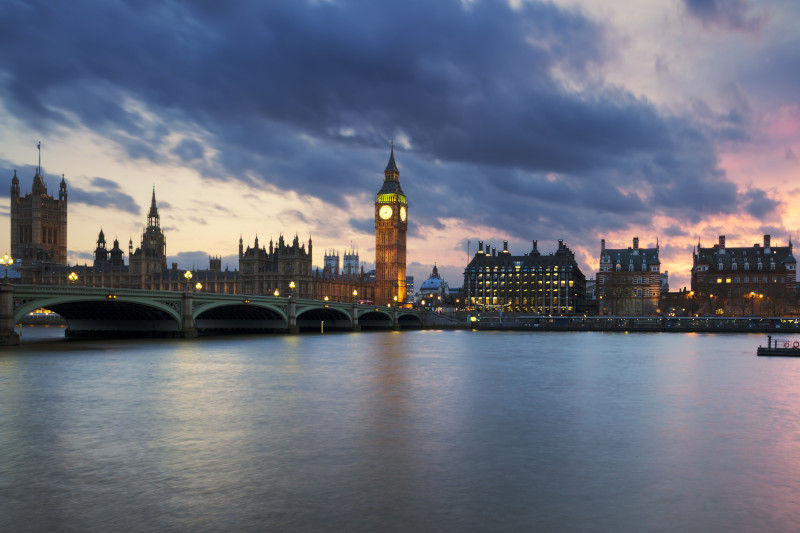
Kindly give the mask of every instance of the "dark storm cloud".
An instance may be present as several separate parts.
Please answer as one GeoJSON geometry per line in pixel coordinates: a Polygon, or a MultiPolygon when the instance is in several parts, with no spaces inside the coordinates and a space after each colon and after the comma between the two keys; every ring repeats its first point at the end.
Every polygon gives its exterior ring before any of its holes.
{"type": "Polygon", "coordinates": [[[668,237],[683,236],[687,235],[686,231],[682,228],[678,226],[673,225],[663,229],[662,234],[668,237]]]}
{"type": "Polygon", "coordinates": [[[779,215],[778,210],[783,203],[767,197],[765,192],[759,189],[753,189],[743,194],[744,200],[744,207],[747,213],[758,219],[767,219],[775,217],[779,215]]]}
{"type": "Polygon", "coordinates": [[[71,187],[68,183],[68,199],[70,202],[81,203],[90,206],[120,210],[126,212],[136,215],[140,215],[140,207],[131,196],[122,192],[118,184],[110,179],[96,177],[89,180],[90,187],[71,187]]]}
{"type": "Polygon", "coordinates": [[[374,223],[374,219],[372,217],[361,219],[351,218],[349,221],[349,226],[359,232],[367,234],[373,234],[375,230],[374,223]]]}
{"type": "MultiPolygon", "coordinates": [[[[395,4],[362,0],[316,3],[288,1],[242,3],[188,2],[25,2],[7,6],[0,46],[16,52],[0,56],[0,89],[8,112],[45,130],[57,126],[85,126],[117,142],[132,157],[161,162],[174,155],[209,178],[294,190],[344,207],[346,196],[378,189],[391,137],[408,138],[413,149],[406,151],[398,141],[398,163],[415,222],[441,229],[440,218],[453,217],[502,228],[522,238],[554,232],[561,235],[612,230],[649,221],[655,211],[694,222],[709,214],[738,212],[740,206],[735,187],[718,168],[711,129],[690,119],[665,115],[646,100],[592,78],[589,70],[613,56],[602,26],[580,13],[547,3],[525,2],[516,10],[503,2],[411,1],[395,4]],[[219,156],[205,162],[203,146],[189,139],[171,147],[169,134],[199,134],[219,156]]],[[[688,2],[687,7],[695,16],[719,19],[722,13],[744,13],[738,4],[688,2]]],[[[373,222],[354,218],[350,225],[371,234],[373,222]]],[[[738,116],[728,117],[733,129],[738,116]]]]}
{"type": "Polygon", "coordinates": [[[759,32],[766,21],[764,13],[754,13],[749,1],[745,0],[683,0],[689,14],[698,19],[706,26],[714,25],[731,29],[752,32],[759,32]]]}
{"type": "Polygon", "coordinates": [[[177,155],[185,162],[190,162],[202,158],[204,154],[204,148],[199,142],[189,139],[185,139],[176,146],[174,150],[177,155]]]}

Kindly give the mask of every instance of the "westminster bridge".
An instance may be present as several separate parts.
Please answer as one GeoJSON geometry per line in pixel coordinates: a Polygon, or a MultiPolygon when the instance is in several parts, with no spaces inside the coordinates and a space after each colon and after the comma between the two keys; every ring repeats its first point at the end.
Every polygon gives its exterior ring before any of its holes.
{"type": "Polygon", "coordinates": [[[418,329],[423,327],[423,313],[412,309],[351,303],[269,296],[145,290],[14,284],[0,284],[0,344],[17,344],[19,340],[14,328],[29,312],[42,308],[57,312],[67,323],[66,336],[127,335],[193,337],[206,332],[298,332],[302,330],[329,331],[349,331],[365,329],[418,329]]]}

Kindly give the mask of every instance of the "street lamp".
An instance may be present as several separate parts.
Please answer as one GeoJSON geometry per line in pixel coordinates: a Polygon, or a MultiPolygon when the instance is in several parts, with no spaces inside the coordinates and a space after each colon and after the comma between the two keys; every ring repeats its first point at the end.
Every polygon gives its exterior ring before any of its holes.
{"type": "Polygon", "coordinates": [[[352,294],[353,294],[354,299],[354,303],[356,301],[358,292],[354,289],[352,294]]]}
{"type": "Polygon", "coordinates": [[[13,265],[14,261],[12,257],[10,257],[6,252],[0,260],[0,265],[4,266],[5,272],[5,279],[6,283],[8,280],[8,271],[9,267],[13,265]]]}
{"type": "Polygon", "coordinates": [[[324,299],[324,301],[327,301],[325,302],[329,301],[329,297],[327,296],[325,296],[324,299]]]}
{"type": "Polygon", "coordinates": [[[290,292],[289,298],[291,299],[291,298],[293,294],[293,290],[295,287],[295,282],[291,280],[289,284],[290,292]]]}
{"type": "Polygon", "coordinates": [[[74,272],[71,272],[68,276],[68,280],[70,281],[72,285],[75,285],[78,279],[78,275],[74,272]]]}
{"type": "Polygon", "coordinates": [[[201,291],[203,287],[202,283],[198,282],[195,286],[195,288],[197,291],[201,291]]]}
{"type": "Polygon", "coordinates": [[[279,295],[279,290],[276,288],[273,293],[275,297],[278,297],[279,295]]]}
{"type": "Polygon", "coordinates": [[[186,279],[186,287],[187,291],[190,290],[190,282],[193,276],[191,271],[187,270],[184,274],[184,278],[186,279]]]}

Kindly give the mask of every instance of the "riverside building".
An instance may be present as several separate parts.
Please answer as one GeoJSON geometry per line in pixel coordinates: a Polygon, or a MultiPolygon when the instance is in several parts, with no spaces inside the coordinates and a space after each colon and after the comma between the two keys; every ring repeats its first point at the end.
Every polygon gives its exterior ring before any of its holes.
{"type": "Polygon", "coordinates": [[[632,247],[618,249],[606,248],[605,239],[601,239],[600,264],[599,270],[596,274],[596,289],[599,314],[634,316],[658,315],[662,281],[660,270],[659,249],[658,243],[654,248],[639,248],[639,237],[633,237],[632,247]]]}
{"type": "Polygon", "coordinates": [[[586,287],[586,280],[575,259],[574,254],[563,241],[559,239],[557,251],[544,256],[538,251],[538,242],[534,239],[531,251],[527,254],[515,256],[508,249],[508,241],[503,241],[503,249],[499,252],[488,244],[484,247],[483,241],[479,241],[478,250],[465,269],[463,289],[467,307],[479,311],[499,311],[536,314],[561,315],[575,314],[583,311],[586,287]]]}
{"type": "Polygon", "coordinates": [[[62,176],[57,200],[49,195],[39,166],[34,176],[32,193],[22,195],[16,170],[11,181],[11,252],[21,282],[55,285],[76,284],[80,286],[180,291],[189,289],[220,293],[289,296],[337,301],[366,301],[393,305],[404,304],[406,300],[406,263],[407,199],[399,183],[399,172],[392,149],[384,174],[384,180],[375,201],[376,269],[373,275],[365,271],[353,246],[343,254],[343,266],[340,271],[338,253],[325,254],[323,268],[312,268],[312,240],[302,244],[296,234],[291,244],[280,235],[277,243],[269,242],[269,247],[260,245],[257,236],[251,246],[246,246],[240,236],[238,254],[238,270],[221,269],[221,256],[210,256],[208,269],[191,269],[191,278],[174,263],[167,267],[167,239],[162,227],[154,187],[146,226],[136,249],[132,238],[128,242],[127,261],[116,237],[110,250],[102,227],[96,242],[93,265],[67,265],[67,186],[62,176]],[[78,279],[69,279],[70,273],[76,273],[78,279]]]}
{"type": "Polygon", "coordinates": [[[794,311],[797,307],[796,272],[796,261],[792,253],[792,242],[785,246],[774,246],[769,234],[763,236],[763,244],[757,243],[750,247],[727,247],[725,235],[720,236],[717,244],[707,248],[698,244],[693,253],[690,302],[694,314],[706,314],[730,316],[756,315],[767,316],[783,315],[794,311]]]}

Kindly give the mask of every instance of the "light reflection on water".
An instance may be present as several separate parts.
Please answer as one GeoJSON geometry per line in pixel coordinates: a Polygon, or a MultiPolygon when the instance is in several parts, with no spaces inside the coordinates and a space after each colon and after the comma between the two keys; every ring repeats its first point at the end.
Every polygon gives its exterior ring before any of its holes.
{"type": "Polygon", "coordinates": [[[269,530],[485,531],[489,530],[642,531],[798,530],[800,521],[800,360],[755,357],[761,337],[744,335],[555,333],[390,332],[158,341],[33,342],[0,355],[0,531],[73,530],[258,531],[269,530]]]}

